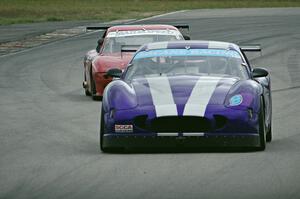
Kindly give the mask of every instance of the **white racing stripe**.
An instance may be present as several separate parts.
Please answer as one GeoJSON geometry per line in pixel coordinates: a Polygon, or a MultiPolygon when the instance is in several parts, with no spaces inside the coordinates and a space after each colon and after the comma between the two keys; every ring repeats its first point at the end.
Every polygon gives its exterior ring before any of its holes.
{"type": "Polygon", "coordinates": [[[156,78],[147,77],[147,80],[149,85],[153,103],[155,107],[156,115],[157,117],[164,116],[174,116],[178,115],[177,110],[176,103],[175,105],[168,77],[164,76],[160,76],[162,77],[154,77],[156,78]]]}
{"type": "Polygon", "coordinates": [[[204,116],[207,105],[215,89],[217,84],[221,78],[209,77],[200,77],[193,89],[191,94],[185,106],[184,110],[183,115],[195,116],[199,116],[203,117],[204,116]]]}
{"type": "Polygon", "coordinates": [[[157,133],[157,136],[178,136],[178,133],[157,133]]]}

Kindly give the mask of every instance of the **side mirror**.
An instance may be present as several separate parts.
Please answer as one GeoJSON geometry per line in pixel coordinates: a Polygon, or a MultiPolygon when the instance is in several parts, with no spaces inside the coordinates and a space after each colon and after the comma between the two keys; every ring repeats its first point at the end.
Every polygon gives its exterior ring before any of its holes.
{"type": "Polygon", "coordinates": [[[190,36],[186,35],[183,35],[184,39],[187,40],[191,40],[190,36]]]}
{"type": "Polygon", "coordinates": [[[101,37],[97,42],[96,52],[97,51],[99,53],[102,45],[104,41],[103,37],[102,39],[101,37]]]}
{"type": "Polygon", "coordinates": [[[268,76],[269,72],[268,74],[268,71],[262,68],[255,68],[252,70],[252,74],[253,78],[265,77],[268,76]]]}
{"type": "Polygon", "coordinates": [[[113,68],[111,69],[110,69],[106,72],[106,76],[109,77],[113,77],[120,78],[122,74],[122,70],[121,70],[117,68],[113,68]]]}

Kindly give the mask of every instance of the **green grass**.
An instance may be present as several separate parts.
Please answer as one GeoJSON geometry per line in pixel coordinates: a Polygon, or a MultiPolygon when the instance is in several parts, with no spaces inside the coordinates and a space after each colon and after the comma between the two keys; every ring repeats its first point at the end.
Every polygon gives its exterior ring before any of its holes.
{"type": "Polygon", "coordinates": [[[216,8],[226,8],[249,7],[300,7],[300,0],[0,0],[0,24],[26,23],[30,22],[52,21],[75,20],[96,20],[107,21],[119,19],[141,18],[167,12],[185,9],[216,8]]]}

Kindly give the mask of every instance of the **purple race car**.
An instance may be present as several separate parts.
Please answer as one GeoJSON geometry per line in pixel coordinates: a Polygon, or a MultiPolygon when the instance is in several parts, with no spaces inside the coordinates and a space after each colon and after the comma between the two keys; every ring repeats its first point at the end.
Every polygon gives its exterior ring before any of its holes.
{"type": "Polygon", "coordinates": [[[106,88],[104,92],[101,115],[100,147],[103,152],[132,147],[185,147],[189,148],[200,147],[249,147],[264,151],[266,143],[272,140],[271,123],[271,99],[270,78],[268,72],[261,68],[252,68],[244,53],[245,50],[253,51],[258,49],[242,48],[232,43],[209,41],[177,41],[175,42],[166,42],[152,43],[145,45],[138,50],[123,73],[118,69],[112,69],[107,72],[108,76],[120,78],[111,82],[106,88]]]}

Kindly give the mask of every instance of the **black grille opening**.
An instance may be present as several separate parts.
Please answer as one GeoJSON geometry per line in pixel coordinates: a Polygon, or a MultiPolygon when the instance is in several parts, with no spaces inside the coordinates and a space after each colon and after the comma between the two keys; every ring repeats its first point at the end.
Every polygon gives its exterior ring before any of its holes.
{"type": "Polygon", "coordinates": [[[211,123],[208,119],[204,117],[192,116],[168,116],[158,117],[151,120],[147,121],[147,115],[143,115],[141,116],[137,116],[134,120],[135,125],[139,128],[140,128],[154,132],[203,132],[211,130],[211,123]]]}
{"type": "Polygon", "coordinates": [[[146,121],[148,117],[148,115],[141,115],[134,118],[134,125],[139,128],[143,129],[147,129],[146,121]]]}
{"type": "Polygon", "coordinates": [[[215,121],[215,127],[216,129],[220,129],[224,127],[225,126],[227,122],[227,118],[221,115],[214,115],[215,121]]]}

